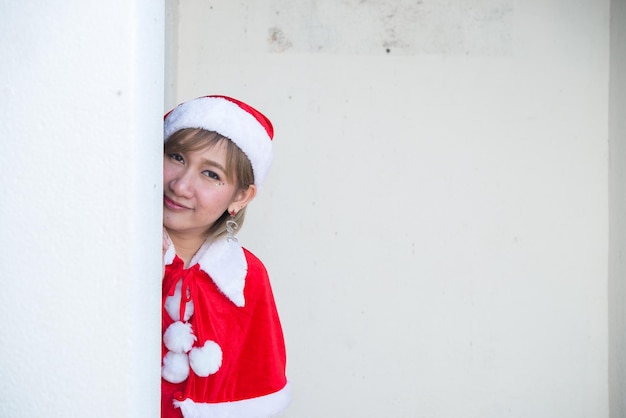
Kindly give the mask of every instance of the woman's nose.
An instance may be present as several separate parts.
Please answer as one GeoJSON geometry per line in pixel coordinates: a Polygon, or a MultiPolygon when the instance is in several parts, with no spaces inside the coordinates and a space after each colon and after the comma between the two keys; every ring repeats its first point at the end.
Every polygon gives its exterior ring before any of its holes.
{"type": "Polygon", "coordinates": [[[170,189],[177,195],[183,197],[187,197],[191,196],[193,188],[191,173],[187,170],[181,170],[170,180],[169,185],[170,189]]]}

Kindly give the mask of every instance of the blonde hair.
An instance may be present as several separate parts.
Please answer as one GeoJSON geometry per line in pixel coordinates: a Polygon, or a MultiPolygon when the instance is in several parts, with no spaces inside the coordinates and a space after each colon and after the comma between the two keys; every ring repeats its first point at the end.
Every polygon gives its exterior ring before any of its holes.
{"type": "MultiPolygon", "coordinates": [[[[250,161],[243,151],[232,141],[228,138],[216,132],[195,128],[186,128],[175,132],[165,141],[164,148],[164,154],[177,153],[184,153],[202,150],[210,148],[224,142],[226,149],[226,174],[228,182],[236,182],[238,190],[247,190],[250,186],[254,184],[254,176],[252,166],[250,161]]],[[[230,215],[226,210],[206,232],[207,238],[216,238],[226,234],[226,221],[230,219],[230,215]]],[[[245,216],[246,208],[242,208],[234,217],[241,230],[245,216]]]]}

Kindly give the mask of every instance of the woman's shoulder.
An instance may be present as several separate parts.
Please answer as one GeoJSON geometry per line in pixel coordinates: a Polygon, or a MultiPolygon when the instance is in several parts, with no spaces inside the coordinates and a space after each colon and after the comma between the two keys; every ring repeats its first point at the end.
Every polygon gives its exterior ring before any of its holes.
{"type": "Polygon", "coordinates": [[[265,294],[266,297],[273,298],[273,294],[270,277],[264,263],[254,254],[243,247],[244,254],[248,264],[247,268],[246,283],[245,285],[247,294],[265,294]]]}
{"type": "Polygon", "coordinates": [[[256,275],[260,274],[264,276],[268,275],[265,265],[263,263],[256,255],[246,248],[242,247],[247,262],[248,268],[248,275],[252,274],[256,275]]]}

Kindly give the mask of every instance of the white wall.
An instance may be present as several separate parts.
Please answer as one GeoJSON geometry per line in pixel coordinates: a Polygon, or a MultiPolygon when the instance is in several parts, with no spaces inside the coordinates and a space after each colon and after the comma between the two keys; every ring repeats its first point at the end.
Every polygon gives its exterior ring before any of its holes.
{"type": "Polygon", "coordinates": [[[623,186],[626,182],[626,0],[612,0],[611,5],[611,39],[610,122],[609,138],[610,156],[610,198],[609,202],[610,214],[609,295],[609,324],[610,328],[609,351],[610,418],[626,417],[626,262],[623,255],[626,251],[626,191],[623,186]]]}
{"type": "Polygon", "coordinates": [[[4,1],[0,1],[0,92],[1,190],[0,219],[0,275],[2,287],[0,294],[0,367],[3,377],[0,386],[0,417],[155,417],[159,415],[160,298],[161,150],[163,102],[163,2],[146,0],[80,1],[4,1]]]}
{"type": "Polygon", "coordinates": [[[272,277],[288,343],[289,373],[296,393],[287,417],[359,417],[596,418],[608,416],[608,325],[607,321],[609,0],[521,2],[511,0],[435,1],[216,1],[188,0],[179,4],[177,102],[208,93],[231,94],[263,109],[276,125],[276,161],[266,186],[250,211],[241,240],[265,261],[272,277]]]}

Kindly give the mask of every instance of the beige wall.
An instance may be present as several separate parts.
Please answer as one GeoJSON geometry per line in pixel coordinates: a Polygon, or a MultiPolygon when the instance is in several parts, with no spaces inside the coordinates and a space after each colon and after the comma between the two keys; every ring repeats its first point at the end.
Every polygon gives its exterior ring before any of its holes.
{"type": "Polygon", "coordinates": [[[264,260],[272,277],[287,338],[290,376],[296,393],[286,417],[462,417],[501,418],[607,417],[609,413],[607,259],[609,251],[608,166],[609,0],[519,2],[511,0],[439,1],[215,1],[187,0],[179,4],[174,88],[169,105],[206,93],[231,94],[261,108],[276,124],[276,160],[267,184],[250,210],[241,241],[264,260]]]}

